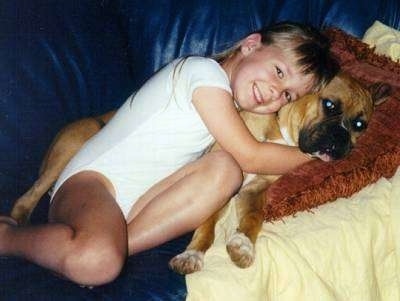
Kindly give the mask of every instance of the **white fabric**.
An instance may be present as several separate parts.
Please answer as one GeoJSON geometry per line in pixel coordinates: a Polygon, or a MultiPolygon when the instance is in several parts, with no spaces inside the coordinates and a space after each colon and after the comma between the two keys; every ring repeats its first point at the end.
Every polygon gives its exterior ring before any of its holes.
{"type": "Polygon", "coordinates": [[[217,62],[209,58],[197,57],[190,57],[186,59],[176,60],[169,64],[154,75],[136,94],[129,97],[111,120],[99,133],[89,140],[67,166],[56,183],[53,195],[64,181],[72,175],[84,170],[92,170],[100,172],[108,178],[114,186],[116,193],[116,199],[126,217],[137,198],[153,185],[185,164],[201,156],[207,147],[213,142],[213,138],[198,114],[192,103],[192,94],[197,87],[204,86],[219,87],[231,93],[228,76],[217,62]]]}
{"type": "Polygon", "coordinates": [[[384,178],[346,199],[342,198],[319,207],[312,212],[302,212],[293,217],[288,217],[281,221],[264,224],[256,245],[256,261],[250,268],[240,269],[231,262],[226,250],[224,239],[235,229],[237,221],[234,205],[230,207],[227,213],[216,227],[216,240],[211,249],[206,252],[204,266],[202,271],[186,276],[186,280],[188,292],[187,301],[211,301],[216,300],[245,301],[315,301],[396,301],[400,299],[400,168],[390,180],[384,178]]]}

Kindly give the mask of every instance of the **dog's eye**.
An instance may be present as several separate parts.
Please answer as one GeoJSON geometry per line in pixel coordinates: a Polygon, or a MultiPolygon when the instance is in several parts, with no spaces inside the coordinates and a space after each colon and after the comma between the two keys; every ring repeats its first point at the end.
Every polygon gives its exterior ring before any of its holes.
{"type": "Polygon", "coordinates": [[[322,98],[322,105],[326,115],[329,116],[333,116],[340,115],[341,113],[341,111],[340,104],[335,103],[334,101],[328,98],[324,98],[323,100],[322,98]]]}
{"type": "Polygon", "coordinates": [[[333,110],[335,107],[335,105],[333,101],[329,99],[323,99],[323,103],[324,107],[330,110],[333,110]]]}
{"type": "Polygon", "coordinates": [[[360,119],[357,118],[352,121],[352,126],[355,131],[360,131],[364,130],[367,126],[366,122],[364,120],[360,119]]]}

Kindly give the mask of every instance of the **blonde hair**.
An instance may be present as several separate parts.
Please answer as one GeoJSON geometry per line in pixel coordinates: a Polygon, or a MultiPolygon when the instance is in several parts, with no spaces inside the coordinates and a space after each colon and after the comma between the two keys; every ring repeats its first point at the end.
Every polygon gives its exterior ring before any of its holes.
{"type": "MultiPolygon", "coordinates": [[[[330,52],[330,43],[327,37],[315,28],[304,24],[289,22],[280,22],[253,32],[261,34],[261,42],[265,45],[274,45],[293,55],[296,60],[296,64],[304,75],[312,74],[315,79],[311,90],[315,91],[326,85],[336,74],[340,70],[338,64],[332,56],[330,52]]],[[[221,63],[235,55],[240,50],[241,44],[241,40],[225,51],[224,51],[213,56],[214,59],[221,63]]]]}

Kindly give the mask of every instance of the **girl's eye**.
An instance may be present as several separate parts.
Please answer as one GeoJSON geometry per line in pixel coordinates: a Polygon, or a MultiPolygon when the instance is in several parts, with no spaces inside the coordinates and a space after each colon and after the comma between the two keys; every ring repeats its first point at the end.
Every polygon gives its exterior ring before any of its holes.
{"type": "Polygon", "coordinates": [[[279,67],[275,66],[276,70],[276,72],[279,78],[281,79],[285,76],[284,75],[282,71],[279,67]]]}
{"type": "Polygon", "coordinates": [[[284,92],[285,98],[289,104],[292,100],[292,97],[290,93],[286,91],[284,92]]]}

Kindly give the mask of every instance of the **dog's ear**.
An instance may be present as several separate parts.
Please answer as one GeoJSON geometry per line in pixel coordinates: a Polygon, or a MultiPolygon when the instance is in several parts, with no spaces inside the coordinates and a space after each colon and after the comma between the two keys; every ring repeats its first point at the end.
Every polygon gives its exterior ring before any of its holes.
{"type": "Polygon", "coordinates": [[[392,91],[392,87],[389,84],[381,82],[377,82],[368,87],[371,94],[374,104],[374,105],[378,105],[382,103],[387,100],[387,98],[391,95],[392,91]]]}

